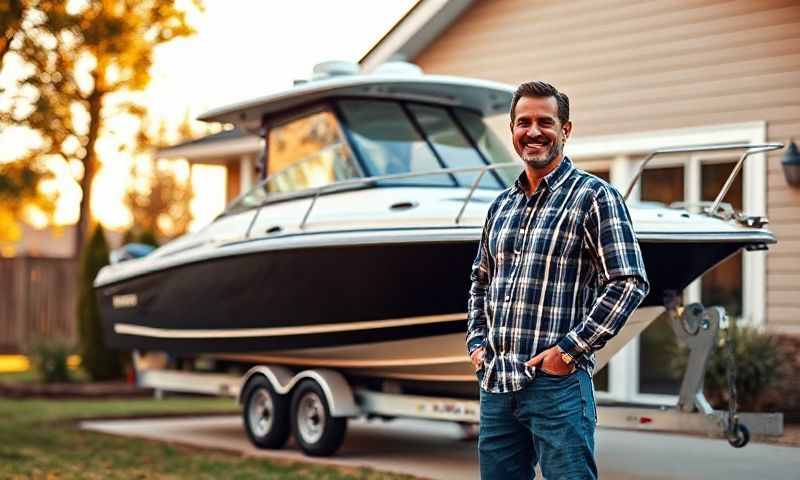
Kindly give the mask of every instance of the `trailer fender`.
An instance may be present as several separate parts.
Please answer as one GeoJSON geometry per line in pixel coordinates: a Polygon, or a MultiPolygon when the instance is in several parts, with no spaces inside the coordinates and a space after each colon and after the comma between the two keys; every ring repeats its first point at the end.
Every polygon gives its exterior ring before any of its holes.
{"type": "Polygon", "coordinates": [[[292,383],[293,375],[289,369],[279,366],[271,366],[257,365],[248,370],[242,378],[237,401],[238,405],[242,405],[244,400],[242,396],[248,383],[254,376],[259,375],[264,376],[270,383],[276,392],[284,396],[288,391],[287,387],[292,383]]]}
{"type": "MultiPolygon", "coordinates": [[[[263,375],[271,384],[277,393],[287,396],[299,382],[305,379],[310,379],[319,384],[326,398],[332,417],[353,417],[362,414],[355,402],[353,392],[347,381],[342,374],[336,371],[327,369],[314,369],[306,370],[294,375],[287,368],[279,366],[260,366],[252,367],[244,376],[241,385],[240,392],[243,392],[248,381],[255,375],[263,375]]],[[[240,393],[238,401],[241,406],[243,400],[240,393]]]]}
{"type": "Polygon", "coordinates": [[[308,378],[317,382],[324,392],[330,411],[331,417],[352,417],[360,415],[361,412],[354,399],[354,395],[350,386],[344,376],[337,371],[326,369],[315,369],[302,371],[294,377],[291,387],[301,380],[308,378]]]}

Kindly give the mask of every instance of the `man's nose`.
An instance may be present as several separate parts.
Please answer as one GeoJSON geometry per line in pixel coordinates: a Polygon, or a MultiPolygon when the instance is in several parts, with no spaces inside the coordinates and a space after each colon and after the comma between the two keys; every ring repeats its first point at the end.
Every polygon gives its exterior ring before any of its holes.
{"type": "Polygon", "coordinates": [[[535,138],[539,136],[540,134],[540,130],[539,130],[537,125],[533,124],[526,129],[526,135],[531,138],[535,138]]]}

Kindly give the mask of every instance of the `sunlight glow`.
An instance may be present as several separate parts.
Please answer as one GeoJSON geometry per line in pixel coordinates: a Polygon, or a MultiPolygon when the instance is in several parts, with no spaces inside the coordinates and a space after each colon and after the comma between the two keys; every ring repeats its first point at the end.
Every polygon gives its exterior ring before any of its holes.
{"type": "MultiPolygon", "coordinates": [[[[232,2],[221,0],[206,0],[204,12],[189,16],[198,33],[192,37],[173,41],[157,48],[151,72],[152,81],[145,92],[111,96],[103,107],[111,112],[121,102],[135,98],[145,104],[151,117],[173,126],[179,124],[187,114],[192,119],[211,108],[264,95],[290,87],[294,79],[310,77],[313,65],[323,61],[338,59],[357,61],[417,0],[374,2],[366,0],[345,0],[334,2],[319,0],[304,0],[277,2],[232,2]]],[[[114,113],[104,127],[106,133],[97,144],[98,156],[101,160],[95,179],[91,204],[94,215],[104,227],[120,231],[129,228],[132,218],[124,203],[124,195],[131,181],[130,168],[136,156],[130,145],[138,123],[129,115],[114,113]]],[[[225,168],[219,166],[193,165],[191,179],[195,194],[191,209],[195,217],[189,228],[196,229],[209,223],[225,206],[225,168]]],[[[82,175],[82,165],[75,161],[71,166],[62,160],[47,161],[55,176],[41,186],[46,192],[58,192],[54,224],[67,225],[77,221],[81,193],[78,181],[82,175]]],[[[0,133],[0,161],[14,159],[39,140],[20,129],[9,128],[0,133]]],[[[92,66],[90,59],[81,59],[79,77],[82,82],[92,81],[86,74],[92,66]]],[[[66,7],[71,11],[85,4],[85,0],[71,0],[66,7]]],[[[76,125],[86,124],[83,112],[74,112],[76,125]]],[[[30,217],[35,226],[42,225],[42,216],[34,213],[30,217]]],[[[0,78],[1,88],[7,79],[0,78]]]]}

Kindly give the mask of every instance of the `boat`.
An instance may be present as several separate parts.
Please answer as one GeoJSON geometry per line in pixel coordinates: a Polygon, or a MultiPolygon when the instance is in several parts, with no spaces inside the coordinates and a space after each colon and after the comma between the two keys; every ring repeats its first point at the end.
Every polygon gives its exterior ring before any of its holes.
{"type": "MultiPolygon", "coordinates": [[[[367,75],[332,63],[319,70],[316,78],[283,92],[208,112],[201,119],[234,124],[264,138],[264,180],[235,200],[211,224],[145,254],[140,247],[123,248],[97,276],[95,286],[107,344],[117,349],[169,352],[173,357],[206,355],[218,361],[245,365],[272,364],[294,368],[323,367],[338,369],[353,382],[375,382],[414,392],[474,396],[478,387],[465,348],[466,308],[470,271],[489,204],[522,170],[487,125],[486,118],[507,112],[515,88],[508,85],[481,80],[425,74],[409,64],[389,64],[367,75]]],[[[652,204],[629,204],[651,285],[650,293],[614,340],[598,353],[598,368],[602,368],[613,354],[665,312],[669,300],[711,268],[742,249],[764,249],[776,239],[762,220],[725,210],[722,191],[712,206],[701,212],[652,204]]],[[[729,181],[749,154],[779,147],[770,144],[705,146],[700,149],[741,149],[745,151],[729,181]]],[[[687,149],[663,149],[650,155],[677,153],[687,149]]]]}

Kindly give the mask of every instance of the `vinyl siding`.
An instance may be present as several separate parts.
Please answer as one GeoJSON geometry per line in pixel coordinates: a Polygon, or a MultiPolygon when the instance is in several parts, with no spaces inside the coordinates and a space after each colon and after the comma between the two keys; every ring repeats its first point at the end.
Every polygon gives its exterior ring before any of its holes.
{"type": "MultiPolygon", "coordinates": [[[[537,78],[553,83],[570,96],[575,137],[638,132],[759,121],[766,121],[768,140],[786,142],[791,136],[800,139],[800,3],[795,0],[751,1],[682,0],[669,2],[617,0],[558,2],[522,0],[480,0],[414,59],[426,72],[477,77],[515,84],[537,78]]],[[[767,212],[780,244],[772,247],[767,258],[767,324],[771,329],[800,332],[800,269],[800,189],[787,186],[780,166],[781,152],[769,156],[767,171],[767,212]]]]}

